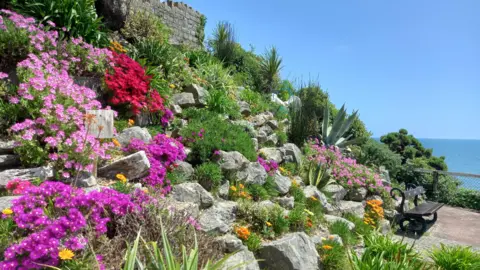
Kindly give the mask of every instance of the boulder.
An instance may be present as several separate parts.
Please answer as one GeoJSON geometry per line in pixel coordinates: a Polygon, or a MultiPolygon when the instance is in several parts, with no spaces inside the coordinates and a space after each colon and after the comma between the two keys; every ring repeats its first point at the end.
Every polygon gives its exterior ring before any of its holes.
{"type": "Polygon", "coordinates": [[[229,270],[233,269],[238,270],[260,270],[259,265],[252,252],[246,249],[239,251],[229,257],[228,258],[222,265],[220,269],[223,270],[229,270]]]}
{"type": "Polygon", "coordinates": [[[341,201],[337,204],[338,210],[341,214],[350,213],[351,213],[359,217],[359,218],[363,218],[364,214],[364,205],[362,202],[346,201],[341,201]]]}
{"type": "Polygon", "coordinates": [[[6,154],[4,155],[0,155],[0,170],[2,169],[13,168],[18,167],[20,164],[20,159],[18,155],[10,154],[6,154]]]}
{"type": "Polygon", "coordinates": [[[266,134],[267,136],[273,134],[273,132],[272,128],[269,127],[271,126],[265,125],[261,127],[258,131],[259,133],[262,132],[266,134]]]}
{"type": "Polygon", "coordinates": [[[220,198],[224,199],[228,199],[229,191],[230,186],[228,180],[221,185],[219,186],[218,191],[217,193],[220,198]]]}
{"type": "Polygon", "coordinates": [[[123,174],[128,180],[132,180],[141,178],[147,175],[149,171],[150,167],[150,163],[144,151],[140,151],[135,153],[117,160],[110,164],[98,169],[97,176],[109,179],[116,179],[116,174],[123,174]]]}
{"type": "Polygon", "coordinates": [[[286,194],[289,191],[292,184],[290,178],[282,175],[278,172],[276,172],[274,176],[274,182],[276,190],[282,195],[286,194]]]}
{"type": "Polygon", "coordinates": [[[381,196],[377,195],[371,195],[367,197],[366,196],[366,201],[373,200],[377,200],[381,202],[382,202],[383,205],[383,200],[381,196]]]}
{"type": "Polygon", "coordinates": [[[365,200],[367,193],[367,189],[363,187],[358,187],[360,188],[353,188],[348,191],[347,196],[348,199],[354,201],[360,202],[364,200],[365,200]]]}
{"type": "Polygon", "coordinates": [[[215,238],[224,252],[230,253],[246,249],[241,240],[235,236],[231,234],[226,235],[215,238]]]}
{"type": "Polygon", "coordinates": [[[20,196],[2,196],[4,197],[0,197],[0,211],[6,209],[6,208],[10,208],[12,205],[13,200],[22,197],[20,196]]]}
{"type": "Polygon", "coordinates": [[[258,253],[260,259],[264,259],[260,263],[262,268],[281,270],[313,270],[322,269],[320,258],[317,252],[314,244],[304,232],[298,232],[292,233],[286,235],[280,239],[267,243],[265,243],[258,253]]]}
{"type": "Polygon", "coordinates": [[[281,163],[283,160],[283,154],[281,149],[280,148],[270,147],[265,147],[267,148],[262,148],[258,151],[265,157],[266,160],[273,160],[277,162],[277,163],[281,163]]]}
{"type": "Polygon", "coordinates": [[[236,151],[228,152],[223,151],[219,151],[218,160],[218,162],[223,172],[236,172],[246,167],[249,163],[249,161],[240,153],[236,151]]]}
{"type": "Polygon", "coordinates": [[[355,224],[352,222],[348,220],[341,217],[330,215],[324,215],[324,217],[327,223],[332,224],[338,221],[342,222],[348,225],[348,226],[350,230],[354,230],[355,228],[355,224]]]}
{"type": "Polygon", "coordinates": [[[66,182],[74,185],[77,187],[81,187],[85,188],[97,186],[97,180],[95,176],[91,173],[85,172],[83,172],[78,175],[78,178],[75,176],[64,181],[66,182]]]}
{"type": "Polygon", "coordinates": [[[384,234],[382,235],[387,235],[391,230],[391,225],[389,221],[390,220],[382,219],[379,223],[380,233],[384,234]]]}
{"type": "Polygon", "coordinates": [[[269,135],[266,139],[265,144],[269,145],[273,145],[273,146],[277,145],[278,141],[278,135],[276,134],[273,134],[269,135]]]}
{"type": "Polygon", "coordinates": [[[266,112],[259,114],[253,117],[252,116],[251,122],[256,126],[254,127],[259,127],[264,125],[268,120],[272,120],[273,118],[273,114],[270,112],[266,112]]]}
{"type": "Polygon", "coordinates": [[[266,181],[267,177],[267,173],[265,170],[262,165],[257,162],[250,162],[245,168],[237,172],[236,176],[238,180],[243,182],[247,184],[256,184],[263,185],[266,181]]]}
{"type": "Polygon", "coordinates": [[[300,165],[302,162],[302,160],[303,156],[301,151],[295,144],[291,143],[285,143],[282,148],[283,150],[284,156],[289,156],[293,157],[291,159],[296,163],[300,165]]]}
{"type": "Polygon", "coordinates": [[[240,113],[243,115],[248,117],[251,113],[250,105],[246,102],[242,101],[239,101],[238,104],[240,108],[240,113]]]}
{"type": "Polygon", "coordinates": [[[204,88],[200,86],[195,84],[193,84],[186,86],[183,90],[184,93],[190,93],[192,94],[195,101],[195,105],[198,106],[206,106],[209,95],[208,91],[204,89],[204,88]]]}
{"type": "Polygon", "coordinates": [[[277,200],[278,204],[284,208],[290,210],[294,208],[294,198],[292,197],[279,197],[277,200]]]}
{"type": "Polygon", "coordinates": [[[102,190],[102,187],[99,185],[95,185],[95,186],[84,188],[85,192],[88,193],[95,191],[99,191],[98,192],[102,190]]]}
{"type": "Polygon", "coordinates": [[[256,133],[255,129],[253,125],[253,124],[248,121],[244,120],[234,120],[236,121],[231,121],[232,124],[240,126],[244,128],[245,132],[246,132],[250,135],[249,136],[253,138],[257,136],[256,133]]]}
{"type": "Polygon", "coordinates": [[[200,205],[200,208],[204,209],[209,207],[213,205],[214,200],[212,195],[207,191],[199,184],[194,182],[190,182],[186,183],[179,184],[174,186],[171,194],[174,199],[181,202],[187,202],[194,203],[200,205]]]}
{"type": "Polygon", "coordinates": [[[268,134],[264,131],[260,131],[258,132],[257,133],[256,138],[260,144],[262,144],[266,142],[268,137],[268,134]]]}
{"type": "Polygon", "coordinates": [[[278,121],[276,120],[270,120],[266,122],[266,126],[267,125],[272,129],[274,130],[278,129],[278,121]]]}
{"type": "Polygon", "coordinates": [[[185,108],[194,107],[196,104],[194,97],[192,93],[188,93],[182,92],[184,93],[178,93],[173,95],[172,98],[172,103],[177,105],[181,107],[181,108],[185,108]]]}
{"type": "Polygon", "coordinates": [[[215,232],[224,234],[231,230],[231,228],[236,217],[236,213],[238,206],[236,202],[228,201],[223,201],[225,202],[218,201],[211,207],[203,211],[204,212],[200,215],[199,222],[203,231],[211,233],[215,232]]]}
{"type": "Polygon", "coordinates": [[[123,146],[121,147],[126,147],[134,137],[141,140],[146,143],[150,142],[152,139],[152,137],[147,129],[136,126],[130,128],[124,129],[121,133],[116,136],[117,141],[123,146]]]}
{"type": "Polygon", "coordinates": [[[317,199],[327,212],[333,212],[334,210],[333,206],[328,202],[327,198],[323,193],[318,190],[316,186],[313,186],[309,185],[303,188],[303,190],[306,197],[307,198],[314,197],[317,199]]]}
{"type": "Polygon", "coordinates": [[[344,199],[347,193],[347,190],[341,186],[336,184],[329,184],[331,185],[327,185],[323,190],[327,193],[331,195],[332,199],[334,199],[336,203],[337,202],[344,199]]]}
{"type": "Polygon", "coordinates": [[[303,179],[300,176],[296,175],[298,176],[293,176],[292,181],[293,181],[298,185],[301,187],[305,187],[305,183],[303,179]]]}
{"type": "Polygon", "coordinates": [[[200,213],[199,205],[191,202],[182,202],[174,200],[168,197],[167,201],[167,205],[165,208],[172,212],[179,213],[184,216],[186,217],[190,216],[194,217],[198,217],[200,213]]]}
{"type": "Polygon", "coordinates": [[[181,116],[183,112],[182,108],[178,105],[176,104],[172,104],[170,107],[170,109],[174,115],[175,116],[181,116]]]}
{"type": "Polygon", "coordinates": [[[384,217],[388,220],[392,221],[400,214],[395,210],[384,209],[384,217]]]}
{"type": "Polygon", "coordinates": [[[258,207],[261,208],[270,208],[275,206],[275,205],[272,201],[268,200],[263,200],[265,201],[258,202],[258,207]]]}
{"type": "Polygon", "coordinates": [[[18,178],[24,180],[32,180],[38,178],[43,181],[53,177],[53,171],[51,167],[46,166],[42,167],[23,169],[13,169],[7,170],[0,172],[0,188],[5,188],[8,182],[15,178],[18,178]]]}
{"type": "Polygon", "coordinates": [[[177,172],[181,174],[187,181],[191,179],[193,174],[194,174],[194,169],[192,165],[190,163],[182,161],[177,161],[176,163],[177,167],[175,168],[175,172],[177,172]]]}
{"type": "Polygon", "coordinates": [[[14,152],[14,141],[1,141],[0,139],[0,155],[11,154],[15,153],[14,152]]]}

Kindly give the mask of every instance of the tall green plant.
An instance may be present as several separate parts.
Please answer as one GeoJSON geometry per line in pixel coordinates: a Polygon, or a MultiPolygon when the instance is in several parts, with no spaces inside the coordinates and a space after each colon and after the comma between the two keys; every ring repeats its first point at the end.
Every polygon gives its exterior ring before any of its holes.
{"type": "Polygon", "coordinates": [[[354,144],[358,141],[358,137],[352,140],[348,140],[353,136],[351,134],[345,138],[343,137],[349,129],[356,117],[357,117],[358,111],[354,111],[348,118],[344,104],[337,114],[333,121],[332,125],[329,125],[329,109],[326,105],[324,112],[322,123],[321,136],[322,142],[327,146],[332,146],[343,147],[347,146],[351,144],[354,144]]]}
{"type": "Polygon", "coordinates": [[[209,41],[210,50],[212,51],[213,55],[223,62],[227,65],[229,65],[233,63],[235,56],[236,39],[233,25],[225,21],[223,21],[218,23],[214,31],[213,36],[209,41]]]}
{"type": "Polygon", "coordinates": [[[455,246],[451,247],[446,246],[441,243],[441,247],[435,249],[430,253],[430,257],[434,262],[437,267],[442,270],[461,270],[480,269],[480,253],[472,251],[470,247],[455,246]]]}
{"type": "Polygon", "coordinates": [[[302,146],[306,139],[309,135],[309,124],[312,123],[317,124],[317,121],[310,121],[309,114],[306,113],[301,101],[298,99],[289,105],[290,125],[288,130],[288,134],[289,140],[299,146],[302,146]]]}
{"type": "Polygon", "coordinates": [[[324,189],[327,186],[335,182],[336,181],[332,179],[328,169],[325,165],[316,163],[315,161],[311,161],[309,165],[309,167],[307,175],[308,182],[307,184],[314,186],[315,186],[320,190],[324,189]]]}
{"type": "Polygon", "coordinates": [[[274,47],[269,48],[266,52],[262,58],[261,63],[261,72],[263,76],[266,81],[266,85],[264,91],[267,92],[271,92],[278,86],[279,82],[279,73],[282,68],[282,59],[279,55],[277,49],[274,47]]]}

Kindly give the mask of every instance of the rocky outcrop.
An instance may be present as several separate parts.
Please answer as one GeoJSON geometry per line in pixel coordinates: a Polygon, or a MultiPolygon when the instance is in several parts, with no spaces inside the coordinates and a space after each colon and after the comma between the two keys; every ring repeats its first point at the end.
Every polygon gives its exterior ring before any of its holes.
{"type": "Polygon", "coordinates": [[[278,204],[282,207],[290,210],[294,208],[294,198],[292,197],[279,197],[277,200],[278,204]]]}
{"type": "Polygon", "coordinates": [[[190,163],[182,161],[177,161],[179,162],[176,162],[177,167],[175,168],[175,172],[179,173],[186,181],[191,180],[192,177],[194,173],[194,169],[192,165],[190,163]]]}
{"type": "Polygon", "coordinates": [[[200,86],[195,84],[193,84],[186,86],[183,90],[184,93],[191,93],[193,96],[195,102],[195,106],[198,107],[202,107],[207,105],[207,102],[209,95],[208,91],[204,89],[204,88],[200,86]]]}
{"type": "Polygon", "coordinates": [[[222,265],[220,269],[225,270],[229,270],[233,269],[238,270],[260,270],[258,263],[254,256],[254,254],[250,251],[245,249],[240,251],[239,251],[229,257],[228,258],[222,265]]]}
{"type": "Polygon", "coordinates": [[[14,168],[19,166],[20,164],[20,159],[18,155],[10,154],[6,154],[4,155],[0,155],[0,170],[10,168],[14,168]]]}
{"type": "Polygon", "coordinates": [[[0,155],[13,154],[14,146],[14,141],[0,141],[0,155]]]}
{"type": "Polygon", "coordinates": [[[200,205],[200,208],[204,209],[209,207],[213,205],[214,200],[212,195],[207,191],[198,183],[191,182],[189,183],[185,183],[179,184],[174,186],[171,194],[174,199],[181,202],[189,202],[194,203],[200,205]]]}
{"type": "Polygon", "coordinates": [[[276,172],[276,173],[274,176],[274,182],[276,190],[282,195],[286,194],[289,191],[292,184],[290,178],[282,175],[278,172],[276,172]]]}
{"type": "Polygon", "coordinates": [[[240,152],[234,151],[231,152],[219,151],[218,159],[217,163],[218,162],[223,172],[236,172],[247,166],[249,162],[240,152]]]}
{"type": "Polygon", "coordinates": [[[175,104],[181,107],[181,108],[185,108],[194,107],[196,104],[194,97],[192,93],[187,93],[183,92],[181,93],[173,94],[172,99],[173,104],[175,104]]]}
{"type": "Polygon", "coordinates": [[[121,145],[123,146],[121,147],[126,147],[130,142],[133,138],[139,139],[146,143],[150,142],[152,139],[152,137],[147,129],[136,126],[129,128],[123,130],[120,134],[116,136],[116,138],[121,145]]]}
{"type": "Polygon", "coordinates": [[[243,182],[247,184],[257,184],[262,185],[266,182],[267,174],[264,168],[257,162],[250,162],[245,168],[239,171],[238,171],[236,175],[238,180],[243,182]]]}
{"type": "Polygon", "coordinates": [[[231,234],[226,234],[228,235],[221,236],[216,238],[216,239],[220,246],[223,251],[229,253],[235,252],[241,250],[246,249],[241,240],[235,236],[231,234]]]}
{"type": "Polygon", "coordinates": [[[345,223],[349,228],[350,230],[354,230],[355,228],[355,224],[352,222],[348,220],[341,217],[330,215],[324,215],[324,217],[327,223],[332,224],[338,221],[341,222],[345,223]]]}
{"type": "Polygon", "coordinates": [[[278,128],[278,121],[276,120],[270,120],[266,122],[266,126],[267,125],[273,130],[279,129],[278,128]]]}
{"type": "Polygon", "coordinates": [[[239,101],[238,104],[240,108],[240,113],[244,116],[248,117],[251,113],[250,105],[247,102],[243,101],[239,101]]]}
{"type": "Polygon", "coordinates": [[[331,211],[328,213],[336,213],[337,215],[341,214],[350,213],[355,215],[359,217],[359,218],[363,218],[365,212],[364,209],[365,205],[361,202],[347,201],[340,201],[336,206],[336,211],[331,211]]]}
{"type": "Polygon", "coordinates": [[[0,188],[5,188],[7,183],[13,179],[18,178],[24,180],[32,180],[38,178],[41,180],[46,180],[53,177],[53,172],[52,168],[46,166],[42,167],[23,169],[13,169],[7,170],[0,172],[0,188]]]}
{"type": "Polygon", "coordinates": [[[226,181],[221,185],[219,186],[217,194],[220,198],[224,199],[228,199],[229,191],[230,186],[228,181],[226,181]]]}
{"type": "Polygon", "coordinates": [[[267,121],[272,120],[274,118],[272,113],[270,112],[263,112],[265,113],[258,114],[251,118],[250,122],[252,123],[257,127],[263,126],[267,121]]]}
{"type": "Polygon", "coordinates": [[[6,209],[6,208],[10,208],[12,205],[13,200],[18,198],[21,196],[2,196],[4,197],[0,197],[0,211],[6,209]]]}
{"type": "Polygon", "coordinates": [[[283,160],[283,153],[281,149],[273,147],[265,147],[267,148],[262,148],[258,151],[267,159],[265,160],[273,160],[277,162],[277,163],[281,163],[283,160]]]}
{"type": "Polygon", "coordinates": [[[117,160],[112,163],[101,168],[97,172],[98,176],[103,177],[109,179],[116,179],[116,174],[123,174],[128,180],[132,180],[141,178],[147,175],[149,171],[150,167],[150,163],[144,151],[140,151],[130,155],[117,160]]]}
{"type": "Polygon", "coordinates": [[[354,201],[360,202],[364,200],[365,200],[367,193],[367,189],[363,187],[359,187],[361,188],[353,188],[348,191],[347,196],[348,199],[354,201]]]}
{"type": "Polygon", "coordinates": [[[327,198],[323,193],[318,190],[316,186],[312,186],[310,185],[305,187],[304,186],[303,192],[304,190],[304,193],[307,198],[314,197],[318,200],[325,210],[330,213],[334,212],[335,210],[332,205],[328,202],[327,198]]]}
{"type": "Polygon", "coordinates": [[[347,193],[347,190],[341,186],[336,184],[329,184],[331,185],[327,185],[323,190],[324,191],[328,194],[330,194],[332,199],[336,202],[337,202],[344,199],[347,193]]]}
{"type": "Polygon", "coordinates": [[[311,270],[322,269],[320,259],[314,244],[304,232],[298,232],[296,233],[291,233],[286,235],[280,239],[264,244],[262,248],[258,251],[259,258],[263,260],[260,264],[262,268],[281,270],[311,270]]]}
{"type": "Polygon", "coordinates": [[[284,155],[283,159],[300,164],[302,163],[302,160],[303,156],[301,151],[295,144],[291,143],[285,143],[282,148],[284,155]]]}
{"type": "Polygon", "coordinates": [[[200,216],[199,222],[203,231],[207,232],[226,233],[231,230],[233,222],[235,221],[236,216],[236,212],[238,207],[236,202],[228,201],[223,202],[219,201],[215,202],[213,206],[203,211],[200,216]]]}

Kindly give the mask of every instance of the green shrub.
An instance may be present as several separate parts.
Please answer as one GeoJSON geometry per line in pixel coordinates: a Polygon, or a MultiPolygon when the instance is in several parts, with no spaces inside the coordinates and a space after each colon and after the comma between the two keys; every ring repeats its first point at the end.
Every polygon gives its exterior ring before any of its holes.
{"type": "Polygon", "coordinates": [[[215,112],[219,114],[226,115],[233,119],[237,119],[241,116],[239,107],[235,100],[229,97],[225,91],[219,90],[209,90],[209,97],[207,101],[207,106],[210,111],[215,112]]]}
{"type": "Polygon", "coordinates": [[[106,34],[103,30],[104,26],[101,20],[97,15],[94,0],[13,0],[12,3],[16,10],[20,11],[22,13],[32,16],[38,19],[41,24],[50,21],[55,23],[58,29],[65,27],[68,34],[74,37],[83,37],[84,40],[91,44],[99,46],[108,46],[108,39],[106,34]]]}
{"type": "Polygon", "coordinates": [[[223,177],[221,169],[219,165],[215,163],[209,162],[202,164],[195,168],[194,179],[207,190],[211,190],[214,189],[219,186],[221,182],[223,177]]]}
{"type": "Polygon", "coordinates": [[[192,150],[187,159],[194,164],[198,164],[210,160],[213,156],[215,150],[233,151],[237,151],[244,155],[249,160],[254,161],[257,157],[253,142],[244,128],[230,123],[222,119],[214,113],[203,110],[195,111],[186,112],[186,115],[194,115],[196,118],[191,118],[188,125],[179,132],[184,139],[184,144],[192,150]],[[203,135],[199,138],[199,132],[203,135]]]}
{"type": "Polygon", "coordinates": [[[390,150],[388,146],[373,139],[369,139],[364,145],[360,146],[356,146],[352,149],[356,159],[358,163],[371,167],[377,167],[384,166],[389,172],[391,177],[395,177],[402,163],[402,159],[400,155],[390,150]]]}
{"type": "Polygon", "coordinates": [[[183,54],[175,47],[169,44],[160,42],[160,41],[152,39],[142,39],[135,44],[133,49],[129,50],[129,54],[132,58],[141,63],[144,62],[145,65],[150,66],[160,66],[164,74],[165,78],[169,78],[172,76],[177,75],[182,73],[182,69],[185,67],[186,63],[183,58],[183,54]]]}
{"type": "Polygon", "coordinates": [[[279,207],[274,207],[270,212],[270,221],[272,225],[273,231],[274,231],[276,235],[280,235],[289,231],[289,228],[290,224],[289,220],[285,218],[285,213],[283,208],[279,207]]]}
{"type": "Polygon", "coordinates": [[[1,219],[0,220],[0,260],[4,261],[4,253],[5,249],[9,247],[12,243],[12,239],[18,238],[13,235],[16,230],[15,228],[16,226],[15,222],[10,218],[3,218],[1,219]]]}
{"type": "Polygon", "coordinates": [[[275,47],[271,47],[270,49],[265,52],[261,59],[260,66],[260,71],[266,83],[264,88],[262,90],[265,92],[269,93],[278,88],[280,81],[280,71],[282,68],[282,59],[279,55],[277,50],[275,47]]]}
{"type": "Polygon", "coordinates": [[[250,251],[254,252],[260,249],[262,244],[262,239],[259,235],[255,233],[251,233],[245,243],[250,251]]]}
{"type": "Polygon", "coordinates": [[[476,210],[480,210],[480,191],[462,188],[459,188],[455,193],[455,195],[447,202],[449,205],[472,209],[476,210]]]}
{"type": "Polygon", "coordinates": [[[434,262],[438,269],[445,270],[461,270],[480,269],[480,253],[472,251],[471,247],[453,246],[447,246],[441,243],[441,248],[436,248],[430,253],[430,257],[434,262]]]}
{"type": "Polygon", "coordinates": [[[223,22],[219,22],[214,30],[213,35],[208,42],[209,47],[215,57],[222,61],[226,65],[232,64],[235,58],[235,49],[237,45],[236,40],[235,33],[233,25],[225,21],[221,21],[223,22]]]}
{"type": "Polygon", "coordinates": [[[124,27],[121,30],[121,32],[126,39],[132,42],[136,42],[142,39],[148,39],[158,41],[162,43],[168,42],[170,31],[162,22],[160,18],[150,12],[146,11],[136,10],[138,11],[131,11],[128,15],[126,19],[124,27]]]}
{"type": "Polygon", "coordinates": [[[287,134],[283,131],[281,130],[277,130],[276,132],[275,130],[275,134],[277,135],[278,140],[278,144],[281,145],[282,145],[288,142],[288,138],[287,134]]]}
{"type": "Polygon", "coordinates": [[[295,203],[294,209],[290,210],[290,211],[288,215],[288,219],[290,224],[290,229],[293,231],[303,231],[304,228],[306,223],[307,219],[305,212],[305,205],[295,203]]]}
{"type": "MultiPolygon", "coordinates": [[[[207,90],[216,90],[225,92],[230,95],[234,94],[236,89],[236,85],[232,75],[232,68],[226,68],[220,63],[216,61],[211,60],[204,63],[199,63],[194,71],[196,75],[205,81],[206,86],[207,90]]],[[[234,95],[232,99],[235,99],[234,95]]]]}
{"type": "Polygon", "coordinates": [[[268,111],[269,108],[269,104],[267,99],[261,94],[248,88],[245,88],[240,94],[240,98],[244,101],[248,103],[249,103],[252,114],[257,114],[263,112],[268,111]]]}
{"type": "Polygon", "coordinates": [[[118,181],[111,185],[111,186],[113,189],[121,193],[128,194],[132,192],[133,190],[133,186],[128,184],[129,183],[123,183],[119,181],[118,181]]]}
{"type": "Polygon", "coordinates": [[[374,232],[374,231],[370,225],[364,223],[363,219],[359,217],[354,214],[350,213],[346,213],[344,216],[344,218],[354,223],[355,225],[355,231],[358,235],[362,237],[367,236],[374,232]]]}
{"type": "Polygon", "coordinates": [[[251,195],[253,200],[256,201],[260,201],[267,200],[271,197],[270,196],[267,190],[262,185],[258,184],[251,184],[246,186],[247,189],[249,194],[251,195]]]}
{"type": "Polygon", "coordinates": [[[29,36],[26,30],[17,28],[15,26],[11,21],[4,16],[3,22],[6,28],[0,32],[0,71],[7,72],[15,68],[17,63],[25,58],[31,49],[30,41],[29,36]]]}
{"type": "Polygon", "coordinates": [[[306,198],[304,193],[300,186],[296,185],[292,185],[289,192],[294,198],[295,204],[303,204],[306,202],[306,198]]]}
{"type": "Polygon", "coordinates": [[[349,246],[350,246],[354,245],[357,241],[355,234],[351,231],[346,223],[341,221],[337,221],[329,225],[329,230],[331,234],[335,234],[339,235],[342,239],[344,245],[349,246]]]}
{"type": "Polygon", "coordinates": [[[9,97],[14,95],[16,91],[16,87],[12,84],[4,80],[0,80],[0,115],[3,115],[0,119],[0,135],[6,135],[10,127],[15,123],[20,122],[29,117],[29,115],[26,111],[24,107],[20,106],[9,101],[9,97]]]}
{"type": "Polygon", "coordinates": [[[346,249],[341,245],[337,242],[333,240],[326,240],[322,242],[322,245],[317,245],[317,250],[321,258],[323,266],[325,270],[329,270],[348,269],[348,263],[346,249]]]}

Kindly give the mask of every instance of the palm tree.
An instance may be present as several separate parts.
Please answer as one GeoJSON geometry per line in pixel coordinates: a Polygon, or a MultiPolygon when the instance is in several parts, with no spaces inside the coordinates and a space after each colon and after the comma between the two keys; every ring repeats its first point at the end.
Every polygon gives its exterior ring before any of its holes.
{"type": "Polygon", "coordinates": [[[209,46],[214,56],[226,64],[232,64],[234,59],[235,54],[236,40],[234,28],[229,22],[223,21],[218,23],[214,31],[213,36],[209,41],[209,46]]]}
{"type": "Polygon", "coordinates": [[[261,62],[261,71],[266,83],[264,90],[271,93],[278,84],[279,80],[279,73],[282,68],[282,59],[279,55],[275,47],[271,47],[262,57],[261,62]]]}

